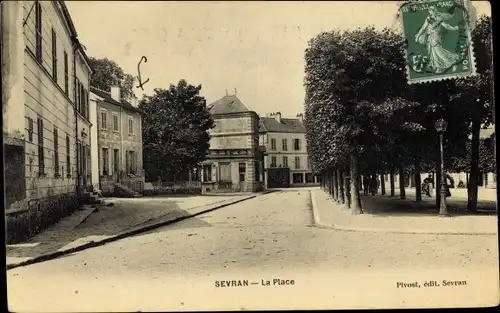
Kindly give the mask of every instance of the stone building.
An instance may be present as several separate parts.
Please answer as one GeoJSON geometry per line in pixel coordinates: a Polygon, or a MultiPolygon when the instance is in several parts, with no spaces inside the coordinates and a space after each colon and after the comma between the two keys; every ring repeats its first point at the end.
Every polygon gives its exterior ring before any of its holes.
{"type": "Polygon", "coordinates": [[[128,188],[131,192],[142,193],[144,188],[142,126],[142,112],[137,107],[136,99],[128,101],[122,98],[120,87],[112,85],[110,93],[91,86],[91,98],[90,102],[91,120],[95,125],[91,136],[97,144],[93,146],[91,154],[93,160],[97,160],[92,169],[93,185],[97,186],[103,195],[117,193],[117,188],[122,192],[128,188]]]}
{"type": "Polygon", "coordinates": [[[202,193],[221,192],[254,192],[262,189],[262,157],[259,147],[258,138],[259,116],[254,112],[248,109],[236,95],[227,95],[208,106],[215,122],[215,128],[210,131],[210,146],[208,158],[202,164],[201,180],[202,184],[202,193]]]}
{"type": "Polygon", "coordinates": [[[2,94],[4,143],[5,191],[5,205],[7,224],[7,242],[16,242],[34,234],[77,208],[78,199],[86,189],[91,189],[90,178],[86,170],[90,165],[89,152],[91,143],[88,135],[92,126],[88,116],[88,93],[91,71],[88,60],[68,11],[63,1],[2,1],[0,5],[1,20],[2,94]]]}
{"type": "Polygon", "coordinates": [[[314,186],[319,184],[318,178],[313,175],[308,156],[305,134],[305,128],[303,124],[303,115],[299,114],[295,119],[282,117],[280,112],[269,114],[269,117],[261,117],[260,121],[259,136],[259,144],[265,148],[264,161],[264,169],[265,173],[264,178],[265,185],[269,188],[286,187],[314,186]]]}

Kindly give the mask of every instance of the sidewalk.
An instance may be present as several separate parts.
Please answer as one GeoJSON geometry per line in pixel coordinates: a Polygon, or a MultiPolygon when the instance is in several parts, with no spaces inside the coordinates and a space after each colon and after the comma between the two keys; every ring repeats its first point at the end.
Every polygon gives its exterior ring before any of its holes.
{"type": "Polygon", "coordinates": [[[135,235],[178,220],[196,215],[225,206],[256,197],[260,194],[236,195],[215,197],[209,196],[162,197],[122,198],[104,198],[106,204],[94,207],[86,206],[23,243],[14,245],[6,245],[7,267],[13,267],[32,262],[37,259],[42,259],[54,254],[63,254],[82,250],[86,246],[94,246],[115,240],[117,237],[121,238],[135,235]]]}
{"type": "Polygon", "coordinates": [[[447,217],[439,217],[434,198],[424,198],[422,202],[415,202],[413,196],[401,201],[398,197],[391,197],[379,195],[373,196],[361,196],[362,207],[365,214],[351,215],[351,211],[345,205],[339,204],[329,197],[328,193],[319,188],[310,192],[316,226],[326,228],[332,228],[340,230],[374,232],[397,233],[442,234],[467,235],[498,235],[497,216],[495,210],[496,204],[492,201],[481,201],[477,204],[481,212],[489,211],[489,213],[468,214],[463,212],[466,204],[466,199],[457,198],[448,200],[448,205],[451,216],[447,217]]]}

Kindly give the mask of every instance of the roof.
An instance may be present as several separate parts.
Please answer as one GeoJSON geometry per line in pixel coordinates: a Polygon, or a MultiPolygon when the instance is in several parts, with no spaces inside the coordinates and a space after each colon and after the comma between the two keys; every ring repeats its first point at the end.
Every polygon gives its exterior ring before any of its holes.
{"type": "Polygon", "coordinates": [[[102,98],[107,102],[121,107],[126,110],[131,111],[142,114],[144,114],[145,113],[141,110],[135,107],[130,103],[128,101],[122,100],[121,103],[112,98],[110,92],[107,92],[92,86],[91,85],[90,90],[91,92],[102,98]]]}
{"type": "Polygon", "coordinates": [[[225,114],[236,113],[251,112],[246,105],[242,103],[240,99],[235,95],[227,95],[222,98],[214,102],[208,106],[211,114],[225,114]]]}
{"type": "Polygon", "coordinates": [[[69,26],[73,41],[82,55],[86,64],[92,73],[92,70],[90,66],[90,61],[85,51],[83,46],[80,41],[79,41],[77,32],[69,12],[66,5],[64,1],[58,1],[61,7],[64,16],[69,26]]]}
{"type": "Polygon", "coordinates": [[[260,123],[259,132],[268,132],[291,133],[305,133],[306,131],[304,126],[302,122],[298,119],[285,118],[281,118],[281,124],[275,118],[269,117],[260,117],[260,123]]]}

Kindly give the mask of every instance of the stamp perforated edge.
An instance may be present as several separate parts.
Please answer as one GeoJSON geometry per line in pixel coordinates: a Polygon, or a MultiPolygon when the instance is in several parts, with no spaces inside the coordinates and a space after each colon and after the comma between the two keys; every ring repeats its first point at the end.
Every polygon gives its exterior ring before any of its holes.
{"type": "MultiPolygon", "coordinates": [[[[466,25],[466,33],[470,44],[468,49],[470,57],[472,72],[462,75],[458,74],[450,74],[441,76],[437,76],[432,78],[412,79],[410,77],[410,71],[408,63],[408,53],[406,48],[404,49],[405,65],[406,76],[408,84],[412,85],[443,81],[448,80],[453,80],[475,76],[477,76],[477,72],[475,54],[474,44],[472,39],[472,35],[471,26],[469,25],[469,21],[467,21],[466,25]]],[[[413,3],[427,3],[439,1],[440,0],[410,0],[406,1],[400,1],[399,3],[398,12],[403,35],[404,39],[406,40],[403,23],[403,18],[402,9],[403,5],[407,5],[413,3]]],[[[455,3],[460,2],[463,7],[466,8],[466,4],[461,0],[453,0],[455,3]]]]}

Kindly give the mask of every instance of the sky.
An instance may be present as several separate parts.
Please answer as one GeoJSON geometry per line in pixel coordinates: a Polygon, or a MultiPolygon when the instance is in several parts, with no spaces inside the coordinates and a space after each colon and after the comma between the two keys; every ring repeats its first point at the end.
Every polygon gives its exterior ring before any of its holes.
{"type": "MultiPolygon", "coordinates": [[[[209,104],[227,94],[235,94],[252,110],[263,116],[278,111],[285,117],[294,117],[303,111],[305,91],[303,86],[304,74],[304,52],[310,39],[322,31],[343,30],[367,26],[401,28],[397,18],[398,1],[334,1],[326,2],[306,1],[302,2],[216,1],[66,1],[81,42],[85,46],[88,56],[99,58],[106,57],[118,63],[126,73],[137,76],[137,66],[142,56],[147,56],[147,63],[141,63],[141,76],[143,81],[149,78],[149,82],[144,85],[144,91],[136,89],[136,95],[141,97],[143,93],[151,95],[154,88],[166,88],[182,79],[193,85],[202,85],[201,93],[209,104]]],[[[488,1],[472,1],[479,15],[485,14],[491,16],[491,9],[488,1]]]]}

